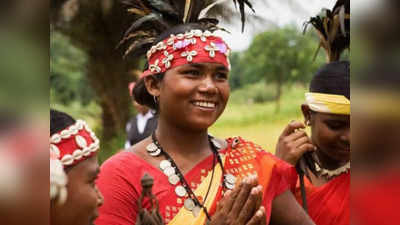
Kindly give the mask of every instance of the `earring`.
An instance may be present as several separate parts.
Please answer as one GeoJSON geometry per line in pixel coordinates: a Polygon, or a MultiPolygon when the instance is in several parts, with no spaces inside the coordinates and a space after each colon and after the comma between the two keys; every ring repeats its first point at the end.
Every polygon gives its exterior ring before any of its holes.
{"type": "Polygon", "coordinates": [[[306,126],[310,126],[311,124],[310,120],[306,120],[305,123],[306,121],[306,126]]]}
{"type": "Polygon", "coordinates": [[[157,96],[153,96],[153,99],[156,106],[158,103],[158,101],[157,96]]]}

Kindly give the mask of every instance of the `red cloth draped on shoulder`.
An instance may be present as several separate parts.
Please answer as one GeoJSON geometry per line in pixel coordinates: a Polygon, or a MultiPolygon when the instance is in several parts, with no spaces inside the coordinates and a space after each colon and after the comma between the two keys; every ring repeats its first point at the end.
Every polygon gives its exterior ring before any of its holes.
{"type": "MultiPolygon", "coordinates": [[[[98,186],[104,197],[104,203],[100,210],[100,215],[96,222],[96,225],[133,225],[136,221],[136,215],[138,210],[137,201],[141,192],[140,178],[146,173],[150,174],[154,179],[153,192],[159,201],[160,207],[160,212],[166,223],[172,220],[183,206],[184,198],[178,197],[175,193],[175,185],[170,184],[167,177],[159,169],[154,167],[131,152],[120,152],[105,162],[102,166],[98,181],[98,186]]],[[[228,148],[218,151],[226,157],[224,165],[226,172],[237,176],[239,179],[251,174],[257,173],[259,178],[259,182],[263,187],[264,196],[262,204],[266,208],[267,216],[267,222],[269,222],[271,209],[271,204],[273,199],[280,194],[289,189],[289,184],[287,180],[287,174],[292,174],[296,172],[293,167],[263,150],[258,146],[253,143],[244,140],[240,138],[228,138],[228,148]]],[[[212,169],[213,165],[213,156],[211,155],[198,164],[184,176],[194,191],[212,169]]],[[[218,193],[212,206],[209,210],[211,215],[215,212],[216,204],[221,198],[222,194],[222,188],[219,188],[218,193]]],[[[144,201],[144,207],[149,208],[149,201],[144,201]]]]}
{"type": "MultiPolygon", "coordinates": [[[[350,225],[350,171],[334,178],[327,183],[319,187],[314,186],[306,177],[305,182],[307,201],[310,216],[317,225],[350,225]]],[[[295,195],[299,203],[302,204],[300,186],[297,177],[296,178],[297,182],[295,190],[295,195]]]]}

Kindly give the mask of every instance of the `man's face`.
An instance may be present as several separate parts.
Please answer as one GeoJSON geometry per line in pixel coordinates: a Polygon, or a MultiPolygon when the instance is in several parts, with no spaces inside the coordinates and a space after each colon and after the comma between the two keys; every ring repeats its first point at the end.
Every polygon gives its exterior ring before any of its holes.
{"type": "Polygon", "coordinates": [[[99,172],[99,166],[97,160],[97,156],[93,156],[76,165],[67,172],[68,178],[67,191],[68,189],[68,197],[66,203],[60,206],[52,202],[51,211],[51,225],[92,225],[98,214],[97,208],[103,204],[103,197],[97,188],[95,183],[99,172]]]}
{"type": "Polygon", "coordinates": [[[149,111],[149,108],[146,106],[140,104],[135,101],[133,101],[133,104],[138,113],[140,113],[144,115],[145,114],[149,111]]]}

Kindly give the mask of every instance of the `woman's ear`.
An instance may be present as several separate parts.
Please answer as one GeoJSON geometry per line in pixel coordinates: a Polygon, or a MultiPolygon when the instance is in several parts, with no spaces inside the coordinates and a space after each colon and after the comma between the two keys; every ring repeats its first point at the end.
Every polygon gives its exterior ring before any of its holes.
{"type": "Polygon", "coordinates": [[[301,107],[302,112],[304,117],[305,123],[306,125],[310,125],[311,121],[311,111],[308,105],[306,104],[302,104],[301,107]]]}
{"type": "Polygon", "coordinates": [[[157,79],[153,76],[148,76],[144,78],[144,83],[146,88],[150,95],[157,97],[160,95],[160,86],[161,81],[157,79]]]}

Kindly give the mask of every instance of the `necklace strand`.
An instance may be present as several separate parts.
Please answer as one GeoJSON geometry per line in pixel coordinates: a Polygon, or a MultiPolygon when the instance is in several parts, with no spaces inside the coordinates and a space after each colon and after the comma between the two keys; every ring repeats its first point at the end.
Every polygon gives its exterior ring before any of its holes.
{"type": "MultiPolygon", "coordinates": [[[[177,175],[179,176],[180,180],[188,195],[190,199],[194,201],[196,205],[204,209],[206,216],[208,220],[211,220],[211,218],[206,207],[201,203],[200,202],[190,187],[179,168],[176,164],[175,162],[169,154],[165,151],[163,149],[157,139],[154,131],[152,135],[152,139],[154,144],[161,150],[161,152],[167,159],[177,171],[177,175]]],[[[208,189],[203,202],[205,202],[208,196],[214,176],[215,166],[216,157],[220,165],[223,171],[224,171],[224,169],[219,154],[211,140],[209,135],[209,140],[213,155],[213,168],[211,177],[211,181],[208,187],[208,189]]]]}

